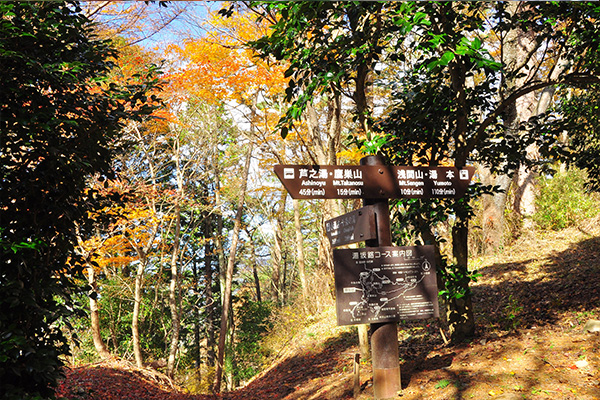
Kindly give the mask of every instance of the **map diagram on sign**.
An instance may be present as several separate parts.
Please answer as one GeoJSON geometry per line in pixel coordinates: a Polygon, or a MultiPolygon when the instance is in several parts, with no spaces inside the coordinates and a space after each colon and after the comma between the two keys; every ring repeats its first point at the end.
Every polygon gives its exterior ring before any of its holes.
{"type": "Polygon", "coordinates": [[[437,282],[433,246],[411,246],[409,247],[386,247],[334,250],[334,261],[338,325],[347,325],[396,321],[404,319],[417,319],[439,317],[437,282]]]}

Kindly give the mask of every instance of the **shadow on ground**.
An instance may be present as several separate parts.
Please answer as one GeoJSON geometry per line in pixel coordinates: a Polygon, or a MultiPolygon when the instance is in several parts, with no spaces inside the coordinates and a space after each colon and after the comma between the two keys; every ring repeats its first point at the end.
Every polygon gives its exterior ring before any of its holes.
{"type": "Polygon", "coordinates": [[[321,350],[307,352],[306,354],[293,356],[285,360],[243,388],[223,395],[224,400],[238,400],[297,399],[342,399],[351,397],[351,392],[346,388],[341,389],[335,385],[331,385],[331,391],[335,393],[322,393],[316,397],[312,397],[324,388],[330,385],[329,379],[333,374],[348,375],[347,366],[348,368],[350,358],[343,353],[357,344],[356,334],[346,331],[324,342],[321,350]],[[311,386],[312,395],[303,390],[307,386],[311,386]],[[300,391],[304,392],[297,395],[293,394],[300,391]]]}
{"type": "MultiPolygon", "coordinates": [[[[470,341],[452,346],[445,346],[440,331],[440,323],[436,320],[400,322],[399,347],[404,400],[434,400],[502,397],[508,399],[525,398],[600,399],[600,336],[581,333],[582,326],[589,318],[600,319],[600,237],[595,237],[571,244],[565,251],[553,251],[532,246],[518,262],[497,263],[481,269],[482,276],[479,283],[473,286],[474,309],[478,328],[477,336],[470,341]],[[586,361],[586,366],[576,366],[578,361],[586,361]]],[[[241,389],[218,396],[194,396],[177,392],[156,382],[150,382],[138,372],[98,366],[89,366],[66,371],[69,377],[58,392],[71,400],[103,399],[188,400],[223,399],[234,400],[336,400],[352,398],[352,353],[356,352],[357,333],[345,331],[321,344],[317,348],[285,359],[241,389]]],[[[372,398],[370,362],[362,366],[362,393],[359,400],[372,398]]]]}
{"type": "Polygon", "coordinates": [[[598,361],[593,350],[598,348],[598,337],[582,334],[582,325],[590,318],[600,319],[600,237],[595,237],[571,244],[564,252],[539,248],[539,256],[533,251],[522,261],[493,264],[480,270],[481,282],[473,286],[474,311],[476,316],[477,336],[468,342],[446,347],[442,343],[437,321],[429,321],[426,325],[410,322],[400,326],[409,332],[406,339],[400,342],[400,349],[403,390],[409,388],[405,397],[410,400],[448,398],[460,399],[496,396],[502,393],[508,398],[544,398],[552,393],[562,399],[591,399],[600,397],[600,380],[595,371],[598,361]],[[581,370],[573,364],[578,360],[588,360],[590,365],[581,370]]]}
{"type": "Polygon", "coordinates": [[[560,252],[545,253],[521,262],[514,263],[494,264],[479,271],[488,280],[492,280],[497,283],[480,285],[473,287],[474,307],[481,333],[499,328],[510,330],[558,323],[569,317],[588,318],[591,311],[600,307],[600,238],[594,237],[574,244],[564,251],[560,252]]]}

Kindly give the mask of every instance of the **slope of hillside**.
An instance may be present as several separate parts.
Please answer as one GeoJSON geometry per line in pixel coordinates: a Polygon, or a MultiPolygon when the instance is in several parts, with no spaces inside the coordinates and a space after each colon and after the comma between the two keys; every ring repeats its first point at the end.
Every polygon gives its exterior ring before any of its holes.
{"type": "MultiPolygon", "coordinates": [[[[591,319],[600,320],[600,221],[596,219],[578,227],[557,232],[537,233],[522,237],[517,243],[497,255],[473,260],[474,265],[483,275],[473,286],[478,333],[472,341],[454,346],[444,344],[438,321],[419,321],[401,324],[399,336],[403,394],[403,400],[432,399],[582,399],[587,400],[600,399],[600,333],[584,333],[584,324],[591,319]]],[[[143,399],[204,400],[220,398],[229,400],[274,399],[292,400],[313,399],[331,400],[352,398],[352,355],[358,351],[355,329],[335,327],[335,319],[332,311],[293,338],[277,362],[242,389],[219,396],[195,396],[183,393],[159,380],[134,369],[116,365],[95,365],[69,370],[67,378],[59,390],[59,394],[69,399],[143,399]]],[[[358,399],[372,399],[370,361],[361,362],[361,392],[358,399]]]]}

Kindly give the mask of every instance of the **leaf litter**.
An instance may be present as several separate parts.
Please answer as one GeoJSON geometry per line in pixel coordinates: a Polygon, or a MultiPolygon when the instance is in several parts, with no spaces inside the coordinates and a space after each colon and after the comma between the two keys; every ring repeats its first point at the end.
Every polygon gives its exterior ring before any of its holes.
{"type": "MultiPolygon", "coordinates": [[[[587,321],[600,319],[600,220],[596,218],[583,225],[558,232],[531,233],[523,236],[513,245],[498,254],[477,259],[473,263],[483,276],[472,286],[477,329],[477,336],[464,344],[446,345],[440,332],[444,327],[436,320],[401,322],[399,330],[402,400],[491,399],[513,400],[517,399],[600,400],[600,332],[583,332],[587,321]]],[[[187,393],[156,372],[137,369],[122,362],[94,364],[66,369],[66,377],[57,390],[57,396],[72,400],[110,400],[125,399],[148,400],[276,400],[336,400],[353,398],[352,355],[359,351],[355,329],[335,326],[335,318],[319,319],[321,336],[310,335],[312,340],[302,344],[289,344],[293,351],[286,351],[282,358],[244,387],[221,395],[195,395],[187,393]]],[[[357,399],[373,399],[371,361],[362,359],[360,371],[361,392],[357,399]]]]}

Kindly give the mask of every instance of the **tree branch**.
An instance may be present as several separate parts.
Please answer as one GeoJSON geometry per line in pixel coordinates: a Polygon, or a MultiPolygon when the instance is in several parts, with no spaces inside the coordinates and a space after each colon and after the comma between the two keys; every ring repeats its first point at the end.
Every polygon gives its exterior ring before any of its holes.
{"type": "Polygon", "coordinates": [[[483,139],[486,130],[510,104],[514,103],[519,98],[527,94],[537,90],[543,89],[549,86],[560,85],[587,85],[600,83],[600,77],[593,75],[572,73],[574,74],[568,74],[562,79],[549,80],[542,82],[532,83],[515,91],[500,103],[494,112],[484,119],[466,147],[466,154],[470,154],[478,143],[483,139]]]}

